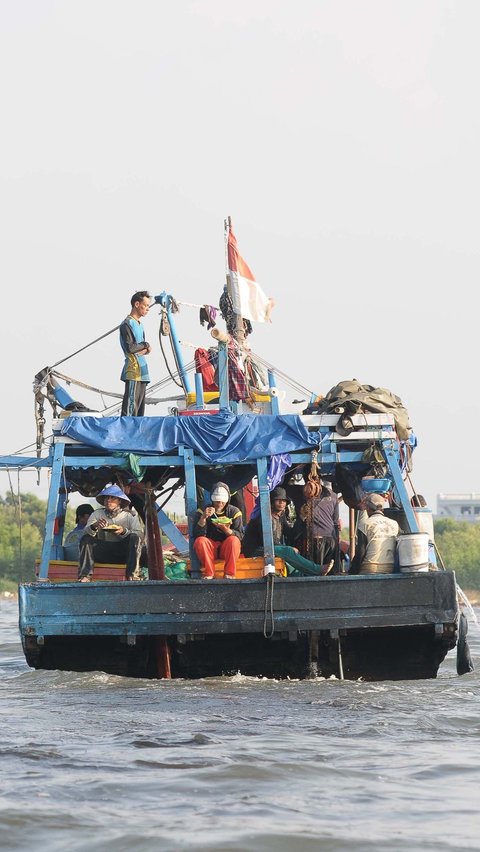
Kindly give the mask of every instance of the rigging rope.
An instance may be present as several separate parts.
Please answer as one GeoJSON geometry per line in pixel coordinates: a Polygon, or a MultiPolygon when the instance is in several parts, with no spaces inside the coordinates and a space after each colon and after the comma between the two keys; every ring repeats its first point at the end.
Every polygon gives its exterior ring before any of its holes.
{"type": "Polygon", "coordinates": [[[84,389],[92,391],[103,395],[121,399],[123,398],[123,394],[121,394],[100,389],[94,386],[89,385],[79,380],[73,378],[61,373],[57,372],[52,369],[49,374],[57,378],[63,379],[65,381],[69,384],[73,384],[84,389]]]}
{"type": "MultiPolygon", "coordinates": [[[[165,364],[167,370],[173,382],[178,386],[185,390],[183,383],[177,381],[174,377],[167,360],[162,341],[162,336],[165,336],[164,329],[168,329],[168,335],[171,339],[170,323],[169,323],[166,309],[162,308],[163,313],[158,336],[160,348],[165,364]]],[[[177,370],[177,374],[180,375],[180,369],[174,352],[174,358],[176,362],[177,370]]]]}
{"type": "MultiPolygon", "coordinates": [[[[206,303],[202,304],[203,305],[193,303],[185,302],[177,300],[176,299],[176,304],[179,305],[200,309],[204,308],[206,303]]],[[[218,311],[219,309],[218,307],[213,305],[209,305],[209,307],[215,307],[218,311]]]]}
{"type": "Polygon", "coordinates": [[[287,375],[287,374],[282,371],[257,354],[252,352],[251,355],[270,371],[274,372],[277,376],[281,378],[295,390],[300,390],[310,395],[313,393],[313,392],[287,375]]]}
{"type": "Polygon", "coordinates": [[[266,587],[264,615],[263,634],[266,639],[271,639],[274,634],[275,625],[274,620],[274,609],[273,604],[275,573],[269,573],[266,578],[267,582],[266,587]],[[270,630],[267,630],[267,625],[268,617],[270,617],[270,630]]]}
{"type": "Polygon", "coordinates": [[[82,352],[91,346],[100,341],[111,334],[116,331],[120,328],[120,324],[116,326],[116,327],[105,333],[91,342],[75,352],[65,358],[58,361],[49,368],[50,371],[59,365],[63,363],[78,354],[82,352]]]}
{"type": "Polygon", "coordinates": [[[17,490],[18,496],[19,518],[19,555],[20,565],[22,568],[23,554],[23,525],[22,502],[20,488],[20,470],[17,470],[17,490]]]}
{"type": "Polygon", "coordinates": [[[463,602],[467,608],[473,620],[477,627],[479,627],[478,619],[474,610],[468,598],[458,584],[456,582],[456,587],[457,593],[460,598],[463,602]]]}
{"type": "MultiPolygon", "coordinates": [[[[68,376],[57,371],[54,368],[102,340],[119,329],[119,324],[109,331],[49,367],[47,375],[51,375],[89,391],[100,395],[103,408],[102,414],[114,414],[120,410],[120,402],[105,406],[104,396],[119,400],[123,398],[122,394],[104,390],[68,376]]],[[[182,397],[168,397],[164,399],[152,399],[152,393],[156,390],[165,386],[172,382],[184,391],[185,389],[181,380],[182,373],[188,373],[196,369],[195,361],[190,362],[181,370],[174,352],[177,370],[172,370],[169,366],[162,342],[162,326],[165,327],[165,316],[160,326],[159,339],[160,347],[167,371],[168,377],[150,386],[146,393],[147,404],[156,404],[162,402],[176,401],[182,397]]],[[[246,359],[253,359],[268,370],[273,372],[294,390],[311,395],[313,392],[274,366],[265,359],[249,350],[245,355],[246,359]]],[[[44,418],[42,408],[37,415],[37,455],[45,443],[43,435],[44,418]]],[[[178,302],[188,307],[201,308],[206,306],[185,302],[178,302]]],[[[37,403],[43,404],[43,394],[41,400],[37,399],[37,403]]]]}
{"type": "Polygon", "coordinates": [[[10,470],[11,469],[7,468],[9,482],[12,499],[14,509],[16,515],[17,509],[17,507],[11,479],[10,474],[10,470]]]}
{"type": "MultiPolygon", "coordinates": [[[[87,384],[76,379],[54,371],[51,375],[57,378],[61,378],[69,384],[73,384],[87,390],[103,395],[119,399],[123,399],[123,394],[116,393],[103,390],[87,384]]],[[[149,399],[149,404],[154,404],[161,402],[176,400],[183,398],[184,397],[178,396],[155,399],[149,399]]],[[[147,394],[149,397],[153,390],[169,384],[170,379],[164,379],[149,388],[147,394]]],[[[106,410],[117,404],[106,405],[102,399],[104,410],[106,410]]]]}

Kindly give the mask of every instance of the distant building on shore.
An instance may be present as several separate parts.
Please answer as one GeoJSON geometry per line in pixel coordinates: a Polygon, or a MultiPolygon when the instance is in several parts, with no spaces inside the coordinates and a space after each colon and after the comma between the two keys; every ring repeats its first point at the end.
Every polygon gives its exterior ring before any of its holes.
{"type": "Polygon", "coordinates": [[[448,517],[455,521],[480,522],[480,493],[453,493],[449,494],[437,494],[437,512],[436,517],[441,518],[448,517]]]}

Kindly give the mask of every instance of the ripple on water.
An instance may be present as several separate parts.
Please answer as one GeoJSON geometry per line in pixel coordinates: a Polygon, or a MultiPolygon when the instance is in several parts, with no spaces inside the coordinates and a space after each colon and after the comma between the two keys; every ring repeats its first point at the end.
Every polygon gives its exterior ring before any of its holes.
{"type": "MultiPolygon", "coordinates": [[[[170,849],[219,850],[287,850],[306,849],[405,852],[415,850],[455,851],[478,848],[477,800],[480,777],[477,754],[480,715],[477,671],[458,679],[452,655],[437,680],[404,682],[272,681],[242,676],[198,681],[138,681],[97,673],[37,672],[26,668],[18,638],[15,606],[7,614],[0,608],[0,671],[1,765],[0,847],[20,850],[34,847],[51,852],[170,849]]],[[[479,670],[480,643],[472,631],[471,649],[479,670]]]]}

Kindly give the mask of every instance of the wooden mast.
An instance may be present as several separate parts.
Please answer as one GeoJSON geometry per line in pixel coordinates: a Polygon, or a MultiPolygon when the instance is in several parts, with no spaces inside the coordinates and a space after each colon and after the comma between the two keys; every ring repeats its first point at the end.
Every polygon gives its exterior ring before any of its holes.
{"type": "MultiPolygon", "coordinates": [[[[162,546],[161,533],[158,521],[158,517],[153,490],[150,483],[146,483],[145,500],[145,517],[146,537],[149,571],[149,579],[160,581],[165,581],[165,570],[162,546]]],[[[171,679],[170,654],[167,636],[158,635],[154,637],[154,651],[156,662],[156,671],[158,678],[171,679]]]]}

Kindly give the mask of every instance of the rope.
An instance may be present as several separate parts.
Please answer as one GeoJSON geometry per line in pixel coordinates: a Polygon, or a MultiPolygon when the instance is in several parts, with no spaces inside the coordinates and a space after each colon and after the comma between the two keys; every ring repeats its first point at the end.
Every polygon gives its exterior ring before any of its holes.
{"type": "Polygon", "coordinates": [[[123,398],[123,394],[121,394],[100,389],[68,376],[63,374],[56,371],[51,370],[50,374],[65,381],[69,384],[73,384],[84,389],[104,395],[116,398],[121,399],[123,398]]]}
{"type": "Polygon", "coordinates": [[[267,578],[265,600],[264,615],[263,634],[266,639],[270,639],[273,637],[275,628],[274,619],[274,611],[273,604],[275,573],[268,573],[267,578]],[[267,631],[267,622],[269,616],[270,618],[270,631],[267,631]]]}
{"type": "Polygon", "coordinates": [[[34,411],[36,426],[36,447],[37,457],[40,457],[42,447],[44,439],[44,429],[46,421],[44,415],[44,395],[39,391],[35,392],[34,411]]]}
{"type": "MultiPolygon", "coordinates": [[[[163,387],[170,383],[170,376],[157,382],[151,385],[147,392],[149,394],[153,391],[163,387]]],[[[196,362],[192,361],[187,363],[184,367],[184,372],[189,372],[195,370],[195,363],[196,362]]],[[[174,371],[173,375],[178,378],[180,374],[178,371],[174,371]]]]}
{"type": "MultiPolygon", "coordinates": [[[[289,376],[274,366],[257,354],[250,351],[246,353],[245,357],[256,360],[264,367],[268,370],[270,370],[275,373],[275,375],[282,379],[295,390],[301,391],[309,395],[312,395],[313,391],[310,390],[289,377],[289,376]]],[[[178,342],[185,346],[195,349],[199,347],[189,341],[181,340],[178,342]]]]}
{"type": "MultiPolygon", "coordinates": [[[[14,452],[9,454],[10,455],[18,455],[26,451],[27,450],[33,449],[36,445],[33,441],[30,445],[25,446],[22,448],[14,452]]],[[[44,444],[48,439],[52,438],[52,434],[49,435],[44,438],[44,444]]],[[[24,467],[28,467],[28,464],[27,466],[24,467]]]]}
{"type": "Polygon", "coordinates": [[[16,515],[17,513],[17,506],[10,475],[10,470],[11,469],[7,468],[9,484],[10,486],[10,490],[12,498],[13,505],[15,513],[16,515]]]}
{"type": "MultiPolygon", "coordinates": [[[[118,399],[123,399],[123,394],[106,391],[87,384],[55,371],[51,374],[66,381],[70,384],[74,384],[87,390],[111,397],[118,399]]],[[[176,395],[176,396],[154,399],[149,399],[149,404],[156,404],[160,402],[176,401],[184,397],[176,395]]],[[[149,396],[153,390],[169,383],[170,379],[165,379],[149,387],[148,394],[149,396]]],[[[112,405],[106,405],[101,399],[105,410],[106,410],[112,407],[112,405]]]]}
{"type": "Polygon", "coordinates": [[[467,608],[475,624],[479,627],[478,619],[468,598],[458,584],[456,582],[456,587],[457,593],[460,598],[463,602],[467,608]]]}
{"type": "MultiPolygon", "coordinates": [[[[198,309],[204,308],[206,303],[202,304],[203,305],[193,303],[185,302],[177,300],[176,301],[177,305],[181,305],[183,306],[190,307],[198,309]]],[[[213,305],[209,305],[209,307],[214,307],[218,310],[220,309],[219,308],[213,305]]]]}
{"type": "MultiPolygon", "coordinates": [[[[154,404],[171,401],[177,401],[183,399],[183,395],[163,398],[151,398],[151,393],[168,385],[171,381],[170,376],[151,385],[146,392],[146,400],[147,404],[154,404]]],[[[98,393],[104,393],[111,397],[115,397],[119,399],[123,398],[121,395],[100,390],[84,384],[58,373],[54,375],[61,375],[64,379],[82,386],[98,393]]],[[[114,403],[108,406],[105,406],[102,413],[113,413],[120,410],[120,404],[114,403]]],[[[193,361],[188,363],[184,369],[187,372],[193,369],[195,365],[193,361]]]]}
{"type": "Polygon", "coordinates": [[[180,480],[172,486],[168,489],[167,489],[157,496],[156,500],[157,500],[166,493],[168,495],[159,507],[157,503],[157,511],[161,510],[166,503],[170,500],[176,490],[181,487],[183,483],[180,480]]]}
{"type": "Polygon", "coordinates": [[[265,367],[273,372],[282,379],[293,388],[308,394],[311,395],[313,392],[290,377],[287,374],[275,367],[263,358],[255,353],[252,352],[251,355],[257,360],[265,367]]]}
{"type": "MultiPolygon", "coordinates": [[[[457,582],[456,583],[457,598],[460,598],[467,608],[475,624],[480,628],[477,617],[469,600],[457,582]]],[[[441,568],[444,572],[447,570],[444,562],[440,552],[435,542],[433,542],[434,549],[437,556],[440,562],[441,568]]]]}
{"type": "Polygon", "coordinates": [[[20,488],[20,470],[17,470],[17,485],[19,517],[19,559],[21,568],[23,569],[23,525],[22,502],[20,488]]]}
{"type": "Polygon", "coordinates": [[[57,366],[61,364],[95,344],[119,329],[120,325],[117,325],[116,327],[105,333],[80,349],[65,358],[58,361],[49,368],[50,371],[54,369],[57,366]]]}
{"type": "Polygon", "coordinates": [[[342,653],[341,644],[340,633],[339,631],[338,638],[338,652],[339,672],[340,680],[344,680],[344,675],[343,664],[342,653]]]}
{"type": "MultiPolygon", "coordinates": [[[[172,381],[183,390],[185,390],[183,383],[177,381],[172,373],[166,357],[162,342],[162,324],[168,325],[169,335],[171,338],[170,325],[168,319],[167,314],[165,309],[163,309],[164,315],[162,318],[162,322],[161,327],[159,333],[159,340],[160,348],[165,364],[167,371],[169,374],[172,381]]],[[[180,374],[179,366],[177,362],[176,364],[177,370],[177,374],[180,374]]],[[[175,354],[174,354],[174,358],[176,362],[175,354]]]]}
{"type": "Polygon", "coordinates": [[[313,501],[320,493],[320,477],[317,459],[318,455],[318,450],[311,450],[311,462],[310,469],[303,487],[303,494],[305,498],[305,516],[303,519],[305,522],[305,537],[304,544],[306,557],[315,561],[313,534],[313,501]]]}
{"type": "Polygon", "coordinates": [[[407,470],[406,477],[408,481],[415,497],[417,501],[417,506],[419,506],[418,495],[414,486],[409,472],[407,470]]]}
{"type": "Polygon", "coordinates": [[[440,552],[435,542],[433,542],[434,549],[437,556],[440,562],[441,567],[443,571],[447,570],[440,552]]]}

